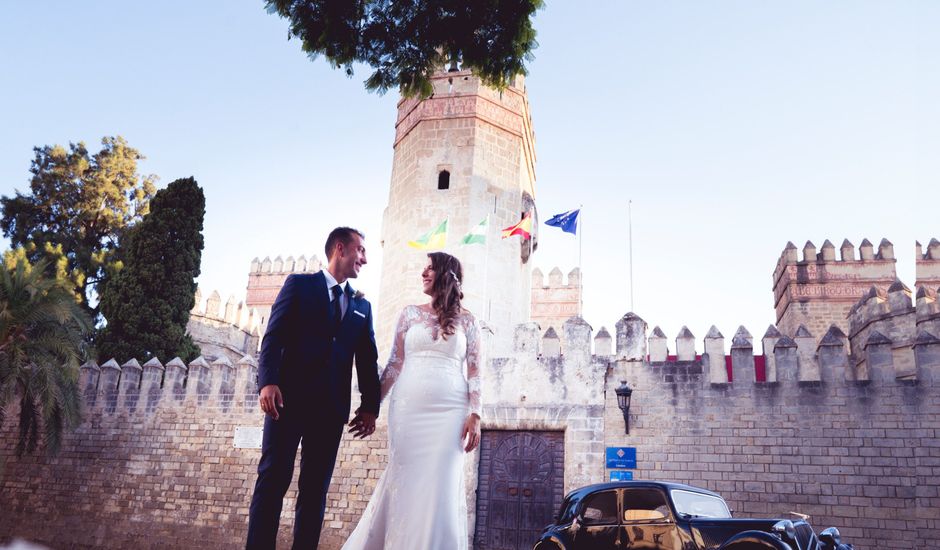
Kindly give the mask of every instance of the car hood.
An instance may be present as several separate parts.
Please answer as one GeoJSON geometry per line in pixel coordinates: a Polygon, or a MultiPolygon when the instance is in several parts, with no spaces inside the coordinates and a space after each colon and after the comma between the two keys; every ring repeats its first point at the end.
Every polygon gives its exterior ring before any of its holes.
{"type": "MultiPolygon", "coordinates": [[[[751,530],[770,532],[773,525],[778,522],[780,518],[742,519],[734,518],[726,519],[704,518],[692,518],[689,523],[691,534],[701,548],[706,549],[713,549],[717,548],[731,537],[738,533],[751,530]]],[[[810,548],[809,542],[816,537],[813,531],[807,522],[799,520],[793,522],[796,529],[797,539],[802,548],[810,548]]]]}

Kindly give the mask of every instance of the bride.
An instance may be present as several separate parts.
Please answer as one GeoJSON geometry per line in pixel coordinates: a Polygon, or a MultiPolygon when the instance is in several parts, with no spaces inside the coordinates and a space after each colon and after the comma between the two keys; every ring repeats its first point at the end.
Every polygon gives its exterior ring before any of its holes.
{"type": "Polygon", "coordinates": [[[388,409],[389,461],[357,526],[343,547],[344,550],[405,550],[466,549],[468,545],[466,501],[464,485],[464,455],[478,446],[480,439],[480,388],[481,340],[479,327],[473,315],[461,306],[462,269],[459,260],[445,252],[428,253],[429,261],[422,273],[423,291],[432,298],[429,304],[406,306],[400,315],[388,365],[381,377],[381,393],[383,400],[393,388],[388,409]],[[467,363],[467,378],[463,374],[463,362],[467,363]]]}

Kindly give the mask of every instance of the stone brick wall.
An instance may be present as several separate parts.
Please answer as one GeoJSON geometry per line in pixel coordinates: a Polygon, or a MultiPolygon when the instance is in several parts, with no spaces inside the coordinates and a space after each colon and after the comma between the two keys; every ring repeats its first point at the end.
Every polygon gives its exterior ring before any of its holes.
{"type": "Polygon", "coordinates": [[[260,426],[260,417],[253,397],[244,391],[255,367],[252,359],[233,365],[225,358],[211,365],[200,359],[187,366],[177,359],[164,366],[153,360],[142,367],[134,360],[119,368],[112,360],[100,367],[90,363],[82,367],[81,383],[85,393],[85,420],[76,431],[67,435],[59,457],[29,456],[18,459],[12,453],[15,435],[8,425],[0,434],[0,454],[7,461],[0,491],[0,537],[24,537],[54,547],[154,548],[191,546],[197,541],[206,548],[232,545],[244,533],[248,496],[253,481],[249,473],[257,464],[257,450],[233,449],[232,436],[235,425],[260,426]],[[190,383],[183,386],[184,377],[188,370],[190,383]],[[245,407],[249,397],[253,406],[245,407]]]}
{"type": "MultiPolygon", "coordinates": [[[[209,365],[201,358],[187,366],[177,359],[164,366],[154,360],[141,367],[136,360],[119,367],[112,360],[101,367],[90,363],[82,367],[81,383],[85,391],[85,420],[76,431],[67,434],[60,454],[52,459],[42,455],[15,457],[15,433],[9,423],[0,431],[0,463],[5,464],[0,483],[0,540],[18,537],[46,544],[52,548],[227,548],[243,546],[247,529],[248,507],[253,490],[260,448],[234,448],[235,428],[261,428],[264,419],[258,408],[255,387],[256,365],[250,355],[235,365],[223,358],[209,365]]],[[[385,421],[369,440],[353,440],[345,434],[337,460],[337,474],[330,492],[322,547],[338,548],[365,506],[387,458],[385,421]]],[[[293,482],[286,498],[279,537],[280,546],[289,547],[300,453],[293,482]]]]}
{"type": "MultiPolygon", "coordinates": [[[[604,447],[625,446],[637,448],[636,479],[680,480],[721,492],[740,515],[783,516],[792,511],[810,514],[815,527],[838,526],[857,549],[934,547],[940,545],[940,390],[940,340],[935,336],[940,315],[934,290],[918,289],[916,307],[903,285],[859,302],[856,322],[867,327],[849,337],[834,325],[820,338],[802,326],[790,335],[771,327],[761,340],[762,354],[756,355],[749,331],[739,328],[728,347],[716,326],[705,336],[703,351],[697,352],[687,330],[677,337],[677,356],[666,355],[662,331],[647,333],[647,324],[631,312],[617,322],[615,340],[603,329],[596,336],[583,318],[570,318],[561,328],[569,347],[564,354],[531,322],[515,327],[511,354],[487,360],[483,374],[483,430],[547,430],[564,432],[564,490],[606,480],[604,447]],[[628,435],[613,391],[623,379],[634,388],[628,435]],[[756,382],[758,362],[766,368],[765,382],[756,382]]],[[[259,450],[233,447],[235,428],[262,426],[254,389],[256,366],[250,355],[233,364],[224,356],[209,364],[202,357],[186,366],[182,361],[83,365],[81,383],[88,408],[82,427],[68,436],[60,456],[13,457],[14,434],[9,423],[0,433],[0,454],[7,466],[0,488],[0,538],[18,536],[62,547],[155,547],[236,547],[243,541],[259,450]]],[[[322,547],[338,548],[357,521],[387,460],[386,429],[381,417],[377,435],[365,441],[343,440],[328,504],[322,547]]],[[[478,452],[465,461],[470,533],[475,528],[478,452]]],[[[294,492],[285,501],[281,538],[289,541],[294,492]]]]}
{"type": "MultiPolygon", "coordinates": [[[[9,423],[0,433],[0,456],[7,462],[6,475],[0,483],[0,508],[8,512],[0,517],[0,539],[17,536],[60,547],[150,548],[187,547],[195,540],[205,547],[238,547],[244,539],[259,450],[233,447],[235,428],[261,428],[264,420],[257,408],[254,382],[257,370],[255,360],[248,355],[234,365],[224,356],[210,364],[200,358],[187,365],[177,358],[164,365],[155,360],[141,365],[134,359],[119,367],[113,360],[102,365],[84,364],[80,381],[86,405],[86,419],[78,430],[67,435],[59,457],[29,456],[19,459],[12,455],[16,437],[9,423]]],[[[567,321],[562,330],[572,345],[565,356],[540,357],[541,336],[536,323],[521,325],[514,334],[514,354],[489,361],[484,374],[484,430],[553,430],[565,432],[564,490],[602,480],[603,466],[596,457],[603,454],[603,386],[610,346],[610,335],[602,337],[596,347],[607,355],[595,358],[591,352],[591,327],[578,317],[567,321]]],[[[341,445],[328,502],[321,547],[337,549],[356,524],[387,461],[387,426],[380,416],[377,433],[368,440],[355,441],[346,436],[341,445]]],[[[471,539],[475,521],[479,453],[473,452],[466,460],[467,496],[471,539]]],[[[279,540],[286,545],[290,540],[295,492],[293,487],[286,497],[279,540]]]]}

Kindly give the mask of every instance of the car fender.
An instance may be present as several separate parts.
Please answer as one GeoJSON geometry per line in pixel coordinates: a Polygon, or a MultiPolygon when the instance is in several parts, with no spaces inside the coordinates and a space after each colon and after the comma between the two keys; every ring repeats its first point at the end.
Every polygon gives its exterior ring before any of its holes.
{"type": "Polygon", "coordinates": [[[766,532],[753,530],[739,533],[729,539],[718,548],[721,550],[794,550],[791,546],[784,542],[774,535],[766,532]]]}
{"type": "Polygon", "coordinates": [[[568,546],[558,537],[555,535],[551,535],[542,538],[534,545],[533,550],[567,550],[568,546]]]}

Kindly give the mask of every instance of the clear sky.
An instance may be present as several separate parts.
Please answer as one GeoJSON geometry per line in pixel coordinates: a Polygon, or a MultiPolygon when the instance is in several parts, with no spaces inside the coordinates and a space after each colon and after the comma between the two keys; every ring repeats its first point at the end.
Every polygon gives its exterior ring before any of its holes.
{"type": "MultiPolygon", "coordinates": [[[[932,1],[549,1],[535,20],[539,43],[527,82],[537,140],[537,204],[542,218],[583,204],[585,316],[595,329],[611,325],[629,309],[627,201],[632,199],[635,312],[673,337],[686,324],[700,341],[713,323],[729,338],[742,323],[758,338],[774,319],[770,276],[785,243],[860,241],[887,238],[895,244],[900,278],[914,284],[914,241],[940,236],[940,3],[932,1]]],[[[120,134],[148,157],[139,169],[160,176],[162,185],[192,174],[206,191],[207,205],[201,287],[242,296],[253,257],[319,254],[326,234],[334,225],[354,225],[366,232],[369,257],[357,287],[376,298],[382,258],[378,240],[390,176],[396,94],[372,95],[363,89],[364,68],[350,79],[320,59],[312,63],[287,36],[287,22],[265,12],[262,0],[98,2],[10,2],[0,21],[0,195],[28,189],[32,146],[83,141],[95,152],[102,136],[120,134]]],[[[535,261],[546,273],[557,264],[565,273],[578,264],[577,238],[544,226],[535,261]]]]}

